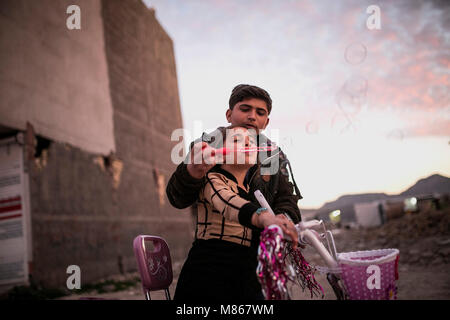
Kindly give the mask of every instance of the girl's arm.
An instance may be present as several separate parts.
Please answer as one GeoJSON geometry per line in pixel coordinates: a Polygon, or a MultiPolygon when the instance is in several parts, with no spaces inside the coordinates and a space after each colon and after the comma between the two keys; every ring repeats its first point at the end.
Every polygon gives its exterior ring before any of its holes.
{"type": "Polygon", "coordinates": [[[259,208],[259,206],[241,197],[226,183],[225,178],[220,174],[211,172],[206,175],[207,180],[204,191],[204,196],[205,200],[212,204],[216,210],[217,210],[227,219],[238,222],[244,226],[253,229],[263,229],[270,225],[275,224],[281,227],[285,235],[289,236],[292,240],[294,249],[298,243],[298,234],[294,224],[283,215],[274,215],[265,210],[260,214],[255,213],[259,208]]]}
{"type": "Polygon", "coordinates": [[[206,175],[206,182],[204,190],[204,196],[205,200],[212,204],[216,210],[217,210],[227,219],[237,222],[246,227],[255,228],[251,221],[253,215],[259,207],[259,206],[241,197],[235,192],[232,189],[230,185],[228,185],[225,179],[221,174],[211,172],[206,175]]]}

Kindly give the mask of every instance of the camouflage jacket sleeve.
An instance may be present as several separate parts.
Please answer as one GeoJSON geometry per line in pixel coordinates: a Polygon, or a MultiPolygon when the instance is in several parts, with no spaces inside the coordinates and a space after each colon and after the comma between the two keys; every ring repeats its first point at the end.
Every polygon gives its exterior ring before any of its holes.
{"type": "Polygon", "coordinates": [[[275,214],[285,213],[291,218],[294,223],[297,223],[301,221],[301,215],[300,210],[298,206],[298,200],[303,198],[295,182],[289,162],[285,154],[281,152],[280,157],[280,170],[279,175],[277,192],[273,204],[273,210],[275,214]],[[289,177],[288,166],[291,175],[293,183],[289,182],[289,177]]]}
{"type": "Polygon", "coordinates": [[[204,178],[200,179],[196,179],[191,176],[187,170],[187,165],[183,162],[178,165],[175,171],[172,175],[167,185],[166,189],[166,193],[170,203],[176,208],[181,209],[186,208],[194,204],[198,197],[199,193],[201,189],[204,184],[204,178]]]}

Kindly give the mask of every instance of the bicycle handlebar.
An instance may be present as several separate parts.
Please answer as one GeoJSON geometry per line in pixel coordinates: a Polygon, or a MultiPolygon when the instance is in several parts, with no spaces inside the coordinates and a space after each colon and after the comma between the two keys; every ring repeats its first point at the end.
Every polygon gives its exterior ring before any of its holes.
{"type": "MultiPolygon", "coordinates": [[[[336,261],[323,244],[313,232],[311,229],[321,226],[323,222],[316,220],[312,220],[307,222],[301,222],[295,225],[299,236],[299,240],[307,243],[311,245],[318,251],[319,255],[323,258],[325,262],[330,268],[335,268],[339,266],[336,261]]],[[[263,195],[259,189],[254,192],[255,197],[259,203],[262,207],[267,208],[270,213],[274,214],[274,213],[263,195]]],[[[276,228],[281,235],[283,235],[283,231],[278,225],[272,225],[268,228],[276,228]]],[[[286,237],[287,240],[292,240],[288,237],[286,237]]]]}
{"type": "MultiPolygon", "coordinates": [[[[314,233],[314,232],[308,229],[305,229],[299,232],[299,240],[310,245],[316,249],[319,254],[325,262],[329,268],[337,268],[338,264],[336,261],[323,244],[314,233]]],[[[273,229],[277,229],[277,232],[283,236],[284,236],[282,229],[277,225],[271,225],[267,228],[273,229]]],[[[297,230],[299,229],[298,224],[296,224],[297,230]]],[[[286,237],[287,240],[290,240],[290,237],[286,237]]]]}
{"type": "Polygon", "coordinates": [[[318,252],[329,268],[337,268],[338,264],[331,254],[328,251],[323,244],[311,230],[307,229],[305,230],[300,232],[299,238],[305,242],[306,242],[313,246],[318,252]],[[308,241],[304,241],[305,238],[308,241]]]}

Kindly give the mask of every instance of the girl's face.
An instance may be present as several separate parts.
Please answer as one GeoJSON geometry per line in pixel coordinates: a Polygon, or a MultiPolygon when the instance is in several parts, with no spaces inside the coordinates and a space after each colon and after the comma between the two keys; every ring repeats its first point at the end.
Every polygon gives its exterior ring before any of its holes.
{"type": "Polygon", "coordinates": [[[257,146],[256,134],[256,130],[252,129],[248,129],[241,127],[235,127],[237,128],[227,129],[226,134],[225,147],[231,151],[226,157],[225,163],[230,164],[241,164],[252,165],[256,164],[257,154],[256,148],[257,146]],[[251,148],[254,150],[247,150],[251,148]]]}

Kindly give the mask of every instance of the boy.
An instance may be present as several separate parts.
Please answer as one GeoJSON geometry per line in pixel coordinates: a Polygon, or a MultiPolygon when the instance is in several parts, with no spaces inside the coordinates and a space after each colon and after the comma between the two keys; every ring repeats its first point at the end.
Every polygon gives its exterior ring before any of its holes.
{"type": "MultiPolygon", "coordinates": [[[[249,194],[253,202],[257,203],[253,194],[255,190],[260,190],[273,210],[275,214],[285,214],[293,223],[288,224],[289,230],[288,234],[295,235],[296,231],[294,225],[302,220],[297,203],[302,197],[290,169],[293,184],[289,182],[286,166],[291,166],[282,151],[278,149],[274,152],[268,154],[264,153],[260,154],[261,165],[255,164],[248,172],[246,178],[250,188],[249,194]],[[294,187],[296,195],[292,193],[294,187]]],[[[200,190],[205,185],[205,175],[216,163],[213,147],[217,147],[219,140],[215,137],[221,134],[219,129],[208,135],[203,135],[201,141],[191,144],[191,152],[186,161],[181,163],[171,177],[166,188],[166,193],[170,202],[174,207],[182,209],[195,204],[200,190]]],[[[244,84],[240,84],[233,89],[229,100],[229,108],[226,112],[227,121],[233,125],[245,125],[259,131],[265,129],[269,122],[269,117],[272,107],[272,101],[269,94],[265,90],[255,86],[244,84]]],[[[259,134],[258,139],[269,146],[271,142],[263,135],[259,134]]]]}

